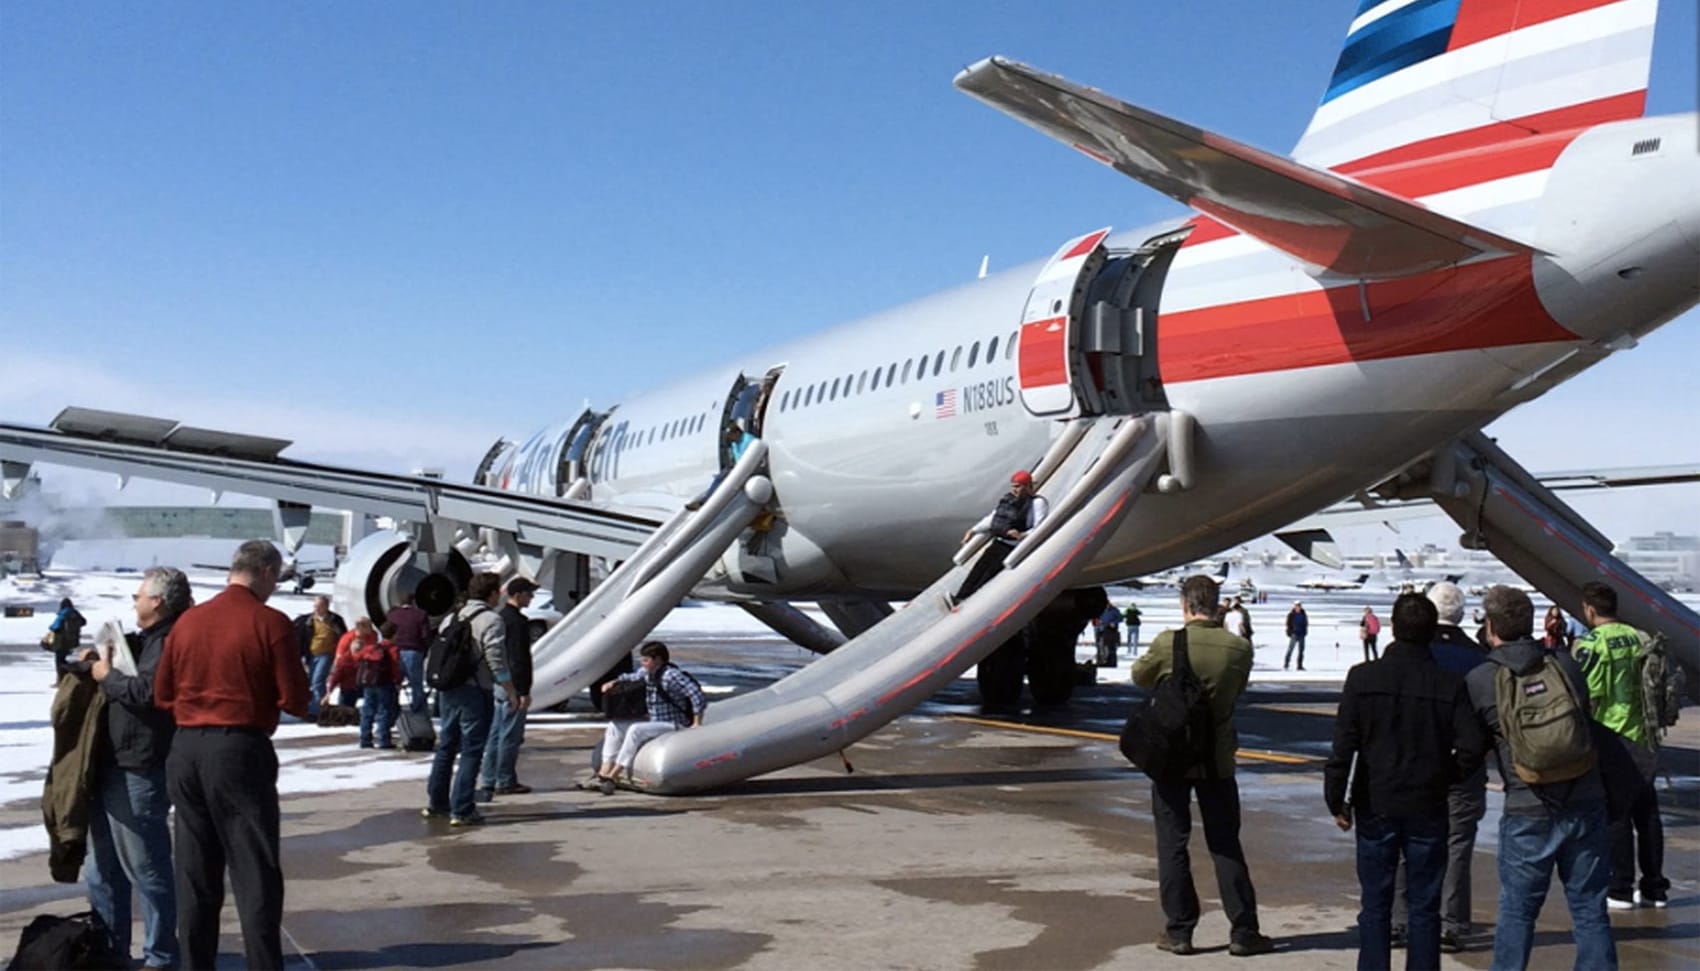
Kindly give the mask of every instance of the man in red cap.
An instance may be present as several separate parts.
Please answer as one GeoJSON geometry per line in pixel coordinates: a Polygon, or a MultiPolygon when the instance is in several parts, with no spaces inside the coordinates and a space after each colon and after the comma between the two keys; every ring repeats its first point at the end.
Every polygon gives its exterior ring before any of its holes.
{"type": "Polygon", "coordinates": [[[949,607],[953,609],[1001,570],[1008,555],[1018,542],[1041,523],[1048,513],[1048,504],[1043,497],[1035,494],[1032,475],[1025,469],[1012,473],[1010,491],[999,499],[994,511],[972,526],[963,537],[964,544],[977,534],[989,534],[992,539],[955,595],[947,598],[949,607]]]}

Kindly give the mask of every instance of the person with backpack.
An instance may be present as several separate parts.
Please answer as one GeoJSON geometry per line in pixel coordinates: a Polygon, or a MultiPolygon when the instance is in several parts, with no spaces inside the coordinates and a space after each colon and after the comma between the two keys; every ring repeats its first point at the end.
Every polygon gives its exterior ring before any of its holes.
{"type": "MultiPolygon", "coordinates": [[[[359,731],[359,748],[394,749],[393,728],[398,714],[400,685],[406,677],[399,650],[392,640],[395,630],[394,624],[387,621],[377,632],[379,637],[370,640],[362,639],[351,647],[345,663],[351,674],[352,689],[360,696],[359,731]]],[[[370,619],[362,617],[357,622],[357,630],[370,627],[370,619]]]]}
{"type": "Polygon", "coordinates": [[[650,740],[672,731],[701,725],[707,701],[696,678],[670,662],[670,650],[660,641],[650,641],[639,648],[641,670],[610,679],[601,686],[605,696],[616,683],[638,681],[645,683],[647,721],[635,722],[612,720],[607,724],[602,750],[602,761],[597,774],[601,792],[612,795],[622,773],[629,782],[637,750],[650,740]]]}
{"type": "Polygon", "coordinates": [[[42,640],[43,647],[52,651],[54,656],[56,682],[68,672],[68,656],[79,648],[81,633],[87,622],[85,617],[76,609],[72,600],[68,598],[62,598],[57,612],[42,640]]]}
{"type": "Polygon", "coordinates": [[[1295,647],[1297,651],[1298,671],[1304,671],[1304,661],[1305,645],[1308,632],[1308,616],[1303,607],[1301,602],[1295,601],[1285,621],[1285,632],[1289,641],[1283,664],[1283,670],[1288,670],[1293,660],[1295,647]]]}
{"type": "MultiPolygon", "coordinates": [[[[1180,955],[1196,954],[1192,939],[1201,909],[1192,876],[1188,843],[1191,831],[1191,802],[1196,794],[1206,842],[1213,860],[1223,906],[1231,926],[1229,952],[1236,957],[1273,952],[1275,943],[1260,932],[1254,891],[1239,835],[1241,821],[1239,793],[1234,774],[1238,738],[1232,712],[1248,681],[1254,661],[1250,642],[1224,631],[1218,617],[1219,588],[1215,578],[1199,575],[1186,578],[1180,592],[1189,665],[1202,685],[1213,716],[1213,756],[1185,772],[1181,778],[1152,779],[1151,802],[1158,853],[1159,894],[1168,925],[1155,944],[1161,950],[1180,955]]],[[[1149,692],[1173,674],[1175,632],[1166,630],[1155,637],[1146,653],[1133,664],[1132,681],[1149,692]]]]}
{"type": "Polygon", "coordinates": [[[1657,730],[1649,728],[1643,684],[1647,668],[1642,633],[1617,619],[1617,590],[1597,580],[1582,586],[1583,618],[1591,631],[1574,645],[1574,654],[1585,676],[1594,719],[1624,739],[1624,749],[1638,771],[1639,783],[1629,801],[1629,812],[1608,822],[1611,846],[1611,882],[1607,903],[1610,909],[1633,909],[1638,903],[1657,908],[1666,907],[1670,882],[1663,873],[1664,840],[1655,782],[1657,767],[1657,730]],[[1641,874],[1638,887],[1635,880],[1637,861],[1641,874]]]}
{"type": "Polygon", "coordinates": [[[1354,666],[1347,675],[1337,712],[1332,751],[1324,770],[1324,796],[1329,812],[1342,831],[1357,830],[1357,868],[1361,891],[1359,968],[1390,968],[1396,873],[1401,861],[1406,866],[1409,910],[1406,967],[1413,970],[1439,968],[1441,949],[1441,901],[1447,858],[1449,788],[1454,779],[1469,777],[1482,764],[1487,742],[1469,701],[1462,676],[1439,667],[1431,650],[1438,622],[1436,606],[1421,594],[1407,593],[1396,598],[1391,616],[1394,639],[1378,660],[1354,666]]]}
{"type": "Polygon", "coordinates": [[[1116,667],[1122,617],[1121,611],[1107,602],[1103,613],[1094,619],[1096,651],[1095,664],[1099,667],[1116,667]]]}
{"type": "Polygon", "coordinates": [[[1141,623],[1141,612],[1136,604],[1130,603],[1123,611],[1124,620],[1127,631],[1127,643],[1130,658],[1137,657],[1139,644],[1139,631],[1141,623]]]}
{"type": "Polygon", "coordinates": [[[502,691],[509,706],[518,706],[518,697],[505,656],[505,629],[496,607],[501,593],[500,576],[489,572],[476,574],[467,585],[465,603],[444,620],[427,653],[426,681],[439,692],[440,726],[426,790],[428,802],[421,814],[427,818],[447,817],[452,827],[481,825],[485,819],[476,809],[475,791],[494,712],[494,691],[502,691]]]}
{"type": "Polygon", "coordinates": [[[1571,919],[1577,970],[1612,971],[1619,965],[1605,904],[1611,876],[1605,788],[1593,746],[1585,677],[1573,656],[1547,651],[1533,638],[1534,606],[1526,594],[1515,588],[1497,584],[1484,595],[1485,637],[1491,649],[1487,660],[1465,676],[1472,706],[1495,743],[1495,757],[1505,793],[1498,838],[1499,901],[1492,964],[1495,969],[1524,969],[1530,964],[1535,925],[1556,867],[1563,885],[1571,919]]]}

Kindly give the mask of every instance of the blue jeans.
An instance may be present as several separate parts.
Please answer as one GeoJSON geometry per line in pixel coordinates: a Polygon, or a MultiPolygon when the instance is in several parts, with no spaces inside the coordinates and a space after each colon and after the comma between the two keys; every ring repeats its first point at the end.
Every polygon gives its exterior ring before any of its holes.
{"type": "Polygon", "coordinates": [[[130,954],[133,887],[141,899],[145,936],[143,956],[147,965],[170,969],[179,966],[176,899],[168,818],[170,806],[164,766],[134,771],[107,765],[100,768],[88,823],[88,852],[83,873],[92,908],[114,933],[116,946],[124,955],[130,954]]]}
{"type": "Polygon", "coordinates": [[[406,682],[410,691],[410,710],[417,713],[425,712],[427,708],[426,686],[424,680],[425,654],[424,650],[401,650],[400,655],[406,682]]]}
{"type": "Polygon", "coordinates": [[[1555,864],[1568,902],[1575,948],[1574,968],[1595,971],[1615,971],[1618,964],[1606,903],[1610,879],[1610,848],[1604,804],[1591,804],[1540,815],[1503,815],[1500,826],[1498,867],[1501,890],[1492,966],[1497,971],[1527,969],[1531,956],[1535,922],[1543,906],[1555,864]]]}
{"type": "Polygon", "coordinates": [[[493,715],[493,700],[490,692],[470,681],[457,687],[439,692],[440,723],[432,766],[427,784],[428,807],[437,811],[446,811],[455,816],[472,816],[475,812],[474,792],[493,715]],[[460,767],[454,768],[458,753],[460,767]]]}
{"type": "Polygon", "coordinates": [[[516,707],[508,705],[505,692],[496,694],[492,724],[484,754],[482,772],[482,785],[486,788],[510,787],[517,784],[517,756],[524,739],[526,714],[516,707]]]}
{"type": "Polygon", "coordinates": [[[380,747],[388,748],[393,746],[392,732],[398,713],[398,688],[393,685],[366,686],[362,691],[363,701],[359,715],[359,743],[361,747],[371,747],[374,742],[374,727],[376,727],[376,744],[380,747]]]}
{"type": "Polygon", "coordinates": [[[1358,921],[1360,942],[1357,967],[1362,971],[1391,968],[1391,929],[1395,890],[1395,876],[1401,857],[1407,863],[1409,908],[1406,965],[1407,969],[1434,969],[1440,965],[1440,896],[1446,868],[1448,823],[1444,815],[1428,818],[1394,818],[1370,814],[1357,818],[1357,868],[1361,891],[1361,907],[1358,921]]]}
{"type": "Polygon", "coordinates": [[[309,717],[316,718],[318,713],[320,700],[324,695],[327,681],[335,660],[334,652],[321,655],[312,656],[309,672],[310,688],[309,717]]]}

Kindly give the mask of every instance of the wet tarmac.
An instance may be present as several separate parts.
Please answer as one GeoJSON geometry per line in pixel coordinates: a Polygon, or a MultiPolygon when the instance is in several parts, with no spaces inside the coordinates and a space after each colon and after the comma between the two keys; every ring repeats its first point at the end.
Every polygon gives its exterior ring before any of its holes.
{"type": "MultiPolygon", "coordinates": [[[[285,925],[294,968],[741,968],[1088,969],[1229,965],[1227,926],[1200,838],[1193,865],[1205,911],[1194,958],[1173,958],[1151,946],[1161,926],[1147,784],[1125,764],[1105,734],[1115,730],[1133,695],[1121,687],[1090,689],[1067,710],[981,717],[966,682],[851,750],[852,774],[835,759],[801,766],[706,796],[663,798],[625,793],[607,797],[575,789],[601,729],[582,714],[539,718],[522,754],[521,775],[538,791],[489,804],[486,827],[463,830],[419,818],[423,787],[415,781],[284,797],[285,925]]],[[[1354,968],[1356,887],[1352,838],[1336,830],[1321,806],[1320,757],[1331,731],[1332,689],[1310,685],[1259,689],[1246,697],[1242,716],[1244,835],[1264,931],[1280,942],[1279,952],[1247,962],[1264,968],[1354,968]]],[[[1612,914],[1625,968],[1700,967],[1700,834],[1691,766],[1664,795],[1671,908],[1612,914]]],[[[0,939],[6,951],[33,913],[82,910],[80,888],[48,883],[43,855],[0,862],[0,939]]],[[[1443,958],[1446,968],[1487,968],[1497,894],[1491,838],[1474,859],[1478,932],[1469,951],[1443,958]]],[[[1569,967],[1572,957],[1561,893],[1553,893],[1540,923],[1534,967],[1569,967]]],[[[762,683],[791,660],[753,661],[745,650],[735,672],[704,662],[715,682],[762,683]]],[[[1689,710],[1673,739],[1672,761],[1700,764],[1700,710],[1689,710]]],[[[240,931],[228,906],[222,966],[240,966],[240,931]]],[[[16,822],[27,807],[4,806],[5,822],[16,822]]],[[[335,735],[282,745],[323,745],[335,735]]]]}

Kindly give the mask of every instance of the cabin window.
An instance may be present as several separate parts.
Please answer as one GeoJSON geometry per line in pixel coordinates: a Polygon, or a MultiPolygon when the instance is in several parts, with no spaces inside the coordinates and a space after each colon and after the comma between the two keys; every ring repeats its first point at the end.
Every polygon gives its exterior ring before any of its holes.
{"type": "Polygon", "coordinates": [[[888,369],[885,380],[885,384],[888,388],[894,384],[894,380],[896,376],[897,366],[895,362],[892,362],[888,369]]]}
{"type": "Polygon", "coordinates": [[[942,374],[946,351],[940,350],[935,358],[933,366],[933,375],[936,377],[942,374]]]}
{"type": "Polygon", "coordinates": [[[868,375],[868,371],[863,370],[858,378],[857,384],[856,393],[860,394],[867,390],[868,375]]]}
{"type": "Polygon", "coordinates": [[[970,347],[968,362],[968,368],[972,368],[977,364],[980,347],[980,343],[976,340],[970,347]]]}
{"type": "Polygon", "coordinates": [[[781,413],[785,412],[787,409],[790,397],[790,391],[788,390],[782,393],[779,409],[781,413]]]}
{"type": "Polygon", "coordinates": [[[907,358],[903,364],[901,379],[902,383],[906,384],[910,377],[913,361],[907,358]]]}
{"type": "Polygon", "coordinates": [[[963,350],[962,346],[958,345],[952,353],[950,363],[950,369],[952,373],[957,371],[961,361],[963,350]]]}
{"type": "Polygon", "coordinates": [[[840,379],[835,378],[831,385],[828,400],[833,402],[838,396],[840,385],[840,379]]]}
{"type": "Polygon", "coordinates": [[[1005,352],[1005,359],[1009,360],[1013,358],[1017,345],[1017,334],[1013,331],[1008,337],[1005,352]]]}
{"type": "Polygon", "coordinates": [[[989,364],[995,359],[998,347],[999,339],[995,336],[987,343],[985,360],[989,364]]]}
{"type": "Polygon", "coordinates": [[[869,389],[871,391],[877,391],[881,383],[882,369],[876,367],[872,372],[872,380],[869,389]]]}

